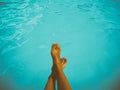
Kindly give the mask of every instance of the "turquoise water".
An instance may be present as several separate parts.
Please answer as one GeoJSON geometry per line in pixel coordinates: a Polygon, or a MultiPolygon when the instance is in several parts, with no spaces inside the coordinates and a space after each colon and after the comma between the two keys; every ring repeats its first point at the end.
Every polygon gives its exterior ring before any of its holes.
{"type": "Polygon", "coordinates": [[[62,49],[62,57],[67,57],[68,61],[65,71],[64,71],[73,89],[74,90],[109,90],[113,86],[116,81],[120,68],[120,4],[119,0],[113,0],[115,1],[109,0],[15,0],[2,0],[8,3],[0,6],[0,78],[3,79],[9,86],[9,84],[19,88],[26,88],[29,90],[28,88],[33,88],[32,90],[43,90],[44,87],[48,79],[52,65],[50,53],[52,43],[56,42],[59,43],[62,49]]]}

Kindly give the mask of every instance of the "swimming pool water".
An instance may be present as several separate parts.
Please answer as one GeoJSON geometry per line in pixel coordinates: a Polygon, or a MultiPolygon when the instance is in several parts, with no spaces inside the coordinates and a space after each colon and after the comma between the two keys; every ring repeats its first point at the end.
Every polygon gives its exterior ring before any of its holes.
{"type": "Polygon", "coordinates": [[[32,90],[43,90],[49,76],[52,64],[51,60],[50,52],[52,43],[56,42],[59,43],[62,49],[62,57],[67,57],[68,61],[65,71],[65,73],[71,85],[73,90],[103,90],[104,88],[109,90],[111,83],[113,86],[116,79],[120,69],[120,8],[120,4],[119,0],[59,0],[22,0],[24,1],[18,0],[2,0],[8,3],[0,6],[0,78],[4,78],[8,83],[8,84],[12,84],[20,88],[26,87],[35,88],[32,90]]]}

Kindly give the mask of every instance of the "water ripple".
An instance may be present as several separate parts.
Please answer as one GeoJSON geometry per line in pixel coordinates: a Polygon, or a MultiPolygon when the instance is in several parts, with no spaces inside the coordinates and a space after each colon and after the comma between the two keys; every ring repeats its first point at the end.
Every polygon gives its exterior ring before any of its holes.
{"type": "Polygon", "coordinates": [[[25,0],[27,1],[23,1],[9,2],[8,0],[8,4],[4,5],[6,6],[0,7],[0,13],[1,11],[0,15],[1,19],[0,20],[0,41],[5,43],[0,43],[1,44],[0,48],[4,53],[8,51],[16,48],[20,46],[21,46],[26,43],[26,40],[29,41],[25,35],[32,31],[33,29],[34,31],[34,29],[38,23],[36,22],[40,21],[40,18],[42,18],[41,7],[41,6],[36,3],[30,3],[29,2],[29,0],[25,0]],[[14,45],[10,44],[14,42],[14,45]],[[5,48],[1,47],[3,46],[7,47],[5,48]],[[31,8],[30,4],[33,6],[31,8]]]}

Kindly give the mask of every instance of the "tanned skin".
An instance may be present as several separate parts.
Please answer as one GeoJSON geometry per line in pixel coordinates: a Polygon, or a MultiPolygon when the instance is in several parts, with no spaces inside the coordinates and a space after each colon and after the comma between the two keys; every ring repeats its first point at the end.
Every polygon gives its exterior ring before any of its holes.
{"type": "Polygon", "coordinates": [[[67,61],[67,59],[65,58],[60,58],[60,54],[61,50],[60,46],[57,44],[53,44],[52,47],[51,51],[51,55],[53,60],[52,59],[53,62],[52,71],[48,79],[48,81],[45,87],[45,90],[55,90],[55,85],[57,80],[58,90],[72,90],[72,89],[63,71],[64,67],[65,68],[67,61]]]}

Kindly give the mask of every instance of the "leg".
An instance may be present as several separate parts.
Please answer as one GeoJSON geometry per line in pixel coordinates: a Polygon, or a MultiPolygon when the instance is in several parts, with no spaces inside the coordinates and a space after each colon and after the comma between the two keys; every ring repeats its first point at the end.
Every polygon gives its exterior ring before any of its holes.
{"type": "Polygon", "coordinates": [[[52,48],[52,52],[51,52],[53,60],[54,67],[53,70],[54,70],[56,79],[58,83],[58,90],[72,90],[70,85],[63,71],[62,63],[60,61],[60,48],[58,44],[53,44],[52,48]]]}
{"type": "Polygon", "coordinates": [[[55,90],[55,80],[52,73],[51,74],[48,79],[48,81],[46,85],[44,90],[55,90]]]}
{"type": "MultiPolygon", "coordinates": [[[[56,77],[55,70],[54,71],[55,65],[53,61],[52,71],[48,79],[48,81],[45,87],[45,90],[55,90],[56,77]]],[[[67,60],[65,59],[67,58],[60,58],[60,62],[62,66],[62,69],[64,69],[66,65],[67,60]]],[[[58,55],[56,55],[60,57],[60,52],[57,52],[58,55]]],[[[54,57],[51,53],[52,57],[53,59],[54,57]]],[[[52,50],[53,50],[52,48],[51,52],[52,54],[52,50]]],[[[57,50],[60,51],[60,50],[61,49],[57,50]]]]}

